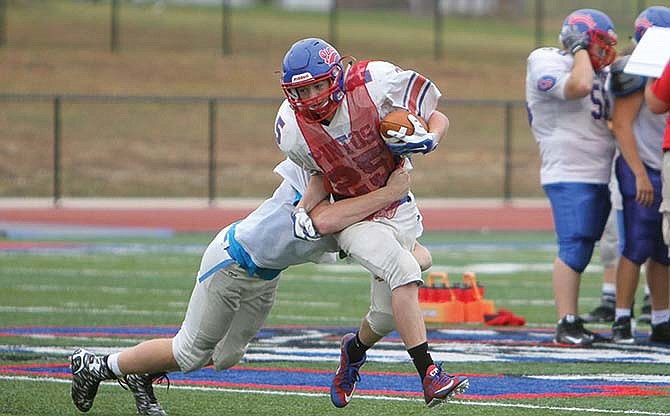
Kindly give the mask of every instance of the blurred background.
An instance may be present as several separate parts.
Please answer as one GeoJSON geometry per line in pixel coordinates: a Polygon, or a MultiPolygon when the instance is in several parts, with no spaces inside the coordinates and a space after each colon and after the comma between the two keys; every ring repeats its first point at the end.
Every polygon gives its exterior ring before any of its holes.
{"type": "Polygon", "coordinates": [[[414,157],[413,190],[420,198],[541,198],[538,149],[528,127],[524,98],[525,60],[537,46],[557,46],[561,23],[566,15],[577,8],[598,8],[613,19],[619,36],[619,50],[629,46],[635,17],[642,9],[655,4],[670,6],[670,1],[650,2],[635,0],[567,1],[527,0],[9,0],[0,0],[0,198],[49,198],[58,203],[61,199],[99,197],[201,198],[213,204],[222,197],[267,197],[279,181],[271,170],[283,157],[274,140],[273,125],[276,111],[283,98],[278,74],[283,56],[292,43],[304,37],[321,37],[333,43],[342,55],[390,61],[406,69],[415,69],[433,80],[444,94],[440,109],[448,115],[452,124],[446,141],[435,154],[414,157]]]}

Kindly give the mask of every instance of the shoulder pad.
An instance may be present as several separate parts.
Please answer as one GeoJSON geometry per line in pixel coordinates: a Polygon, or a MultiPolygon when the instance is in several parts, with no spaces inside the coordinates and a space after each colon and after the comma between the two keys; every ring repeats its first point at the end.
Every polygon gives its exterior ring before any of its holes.
{"type": "Polygon", "coordinates": [[[611,64],[610,71],[612,74],[619,73],[623,73],[624,68],[628,61],[630,57],[630,55],[625,55],[618,58],[611,64]]]}
{"type": "Polygon", "coordinates": [[[619,97],[628,95],[644,87],[647,78],[637,75],[624,73],[623,71],[628,61],[629,56],[625,56],[619,59],[618,59],[612,64],[611,69],[610,90],[614,96],[619,97]]]}

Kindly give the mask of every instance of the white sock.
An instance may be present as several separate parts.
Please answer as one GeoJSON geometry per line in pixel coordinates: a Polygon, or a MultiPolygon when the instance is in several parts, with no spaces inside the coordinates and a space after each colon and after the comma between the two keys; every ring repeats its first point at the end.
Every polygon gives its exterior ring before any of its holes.
{"type": "Polygon", "coordinates": [[[118,377],[123,377],[124,375],[121,371],[118,364],[118,358],[120,354],[121,353],[113,353],[108,356],[107,360],[107,364],[110,370],[118,377]]]}
{"type": "Polygon", "coordinates": [[[616,308],[615,311],[615,320],[617,320],[620,318],[630,318],[631,314],[631,312],[630,308],[616,308]]]}
{"type": "Polygon", "coordinates": [[[652,310],[652,314],[651,321],[652,325],[657,325],[662,323],[667,322],[670,320],[670,309],[666,309],[662,310],[652,310]]]}
{"type": "Polygon", "coordinates": [[[613,283],[605,283],[605,281],[602,285],[602,293],[605,294],[611,295],[615,295],[616,291],[616,285],[613,283]]]}

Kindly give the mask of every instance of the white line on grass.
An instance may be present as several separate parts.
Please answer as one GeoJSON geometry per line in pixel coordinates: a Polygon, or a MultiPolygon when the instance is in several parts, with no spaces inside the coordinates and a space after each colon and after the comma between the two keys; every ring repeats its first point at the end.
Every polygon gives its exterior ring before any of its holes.
{"type": "Polygon", "coordinates": [[[83,304],[79,306],[66,307],[32,306],[0,306],[0,313],[18,313],[49,314],[59,313],[63,314],[82,313],[96,315],[132,315],[155,316],[183,316],[184,311],[160,311],[138,310],[129,310],[122,307],[102,308],[92,308],[83,304]]]}
{"type": "MultiPolygon", "coordinates": [[[[662,412],[655,412],[627,409],[629,410],[622,410],[587,408],[550,406],[546,406],[516,403],[492,402],[468,400],[451,400],[449,403],[467,406],[481,406],[507,408],[516,408],[540,410],[549,410],[575,412],[600,413],[631,415],[670,416],[670,413],[662,412]]],[[[329,397],[329,393],[316,393],[285,391],[259,390],[245,389],[191,386],[172,385],[169,387],[180,390],[203,391],[213,391],[229,393],[254,394],[285,396],[318,397],[318,398],[329,397]]],[[[37,382],[43,382],[70,383],[71,379],[63,379],[48,377],[6,376],[0,374],[0,379],[37,382]]],[[[416,398],[389,396],[380,396],[358,395],[356,399],[371,400],[386,400],[414,402],[418,403],[422,400],[416,398]]],[[[111,382],[105,382],[105,384],[114,384],[111,382]]]]}

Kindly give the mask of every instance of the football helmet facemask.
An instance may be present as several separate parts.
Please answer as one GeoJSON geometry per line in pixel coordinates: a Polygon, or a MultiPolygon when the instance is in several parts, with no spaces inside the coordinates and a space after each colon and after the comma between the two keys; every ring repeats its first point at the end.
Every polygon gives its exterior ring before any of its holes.
{"type": "Polygon", "coordinates": [[[307,38],[299,41],[292,45],[283,60],[281,85],[284,93],[294,111],[309,122],[319,122],[328,118],[336,111],[344,96],[344,71],[341,63],[342,59],[336,49],[326,42],[317,38],[307,38]],[[306,97],[301,97],[300,88],[314,86],[325,80],[329,80],[327,87],[320,89],[318,94],[306,97]]]}
{"type": "Polygon", "coordinates": [[[588,38],[588,53],[594,70],[599,71],[613,62],[616,57],[616,51],[614,47],[618,42],[618,38],[615,32],[613,23],[609,17],[604,13],[598,10],[592,9],[580,9],[571,13],[565,18],[559,39],[563,45],[567,47],[562,35],[566,27],[577,28],[581,33],[585,33],[588,38]]]}

